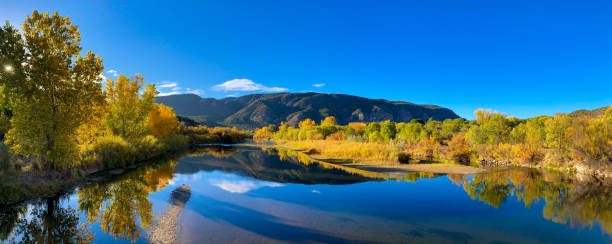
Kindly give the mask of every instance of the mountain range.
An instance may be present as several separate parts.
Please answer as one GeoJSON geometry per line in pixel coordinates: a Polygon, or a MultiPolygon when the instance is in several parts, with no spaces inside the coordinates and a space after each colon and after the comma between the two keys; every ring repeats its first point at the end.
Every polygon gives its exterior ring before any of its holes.
{"type": "Polygon", "coordinates": [[[327,116],[332,116],[336,117],[338,124],[346,124],[350,122],[367,122],[391,120],[397,122],[408,122],[413,119],[427,120],[431,118],[438,120],[460,118],[452,110],[434,105],[425,105],[399,101],[390,101],[382,99],[372,99],[350,95],[307,92],[308,93],[286,93],[254,94],[220,99],[210,98],[202,98],[194,94],[182,94],[156,97],[156,102],[173,108],[177,114],[211,126],[219,125],[228,126],[236,126],[242,128],[252,128],[285,122],[292,126],[296,126],[302,120],[309,118],[319,122],[327,116]]]}

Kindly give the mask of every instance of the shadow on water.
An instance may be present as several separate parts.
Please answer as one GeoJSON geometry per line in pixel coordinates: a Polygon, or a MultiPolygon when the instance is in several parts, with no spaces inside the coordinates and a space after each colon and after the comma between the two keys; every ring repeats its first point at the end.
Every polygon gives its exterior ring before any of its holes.
{"type": "MultiPolygon", "coordinates": [[[[144,236],[142,230],[148,230],[154,218],[150,194],[168,186],[176,174],[194,174],[198,172],[219,171],[267,181],[282,183],[339,185],[383,180],[376,175],[319,163],[300,153],[285,150],[230,147],[203,147],[178,161],[168,161],[141,167],[125,174],[81,187],[76,190],[76,206],[61,203],[70,197],[41,199],[31,203],[12,206],[0,210],[0,241],[29,243],[86,242],[93,240],[90,226],[98,226],[103,232],[117,239],[134,241],[144,236]]],[[[497,209],[512,197],[518,199],[528,209],[535,203],[543,200],[542,216],[547,220],[579,228],[591,227],[598,225],[608,234],[612,233],[612,187],[574,183],[553,172],[530,169],[508,169],[473,176],[455,175],[447,176],[454,184],[462,188],[471,198],[485,203],[497,209]]],[[[328,233],[309,228],[287,224],[277,217],[252,209],[200,195],[193,195],[188,207],[203,217],[227,223],[271,239],[293,242],[328,242],[339,243],[356,241],[333,235],[333,229],[328,233]]],[[[474,240],[470,234],[432,228],[418,228],[403,234],[416,238],[433,235],[443,236],[458,242],[469,242],[474,240]]],[[[394,180],[416,181],[423,178],[433,178],[443,176],[438,174],[416,172],[394,180]]],[[[428,187],[426,182],[421,187],[428,187]]]]}

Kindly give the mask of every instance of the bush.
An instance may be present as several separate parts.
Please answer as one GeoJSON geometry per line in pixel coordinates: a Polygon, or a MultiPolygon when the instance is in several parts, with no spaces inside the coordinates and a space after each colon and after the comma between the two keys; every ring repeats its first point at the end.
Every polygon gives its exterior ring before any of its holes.
{"type": "MultiPolygon", "coordinates": [[[[250,135],[235,128],[221,127],[208,128],[207,126],[193,126],[191,127],[187,127],[183,129],[183,134],[189,137],[189,141],[193,144],[212,143],[235,143],[244,142],[250,135]]],[[[270,136],[272,132],[267,133],[269,127],[265,127],[259,130],[262,130],[262,132],[257,131],[256,135],[261,134],[265,134],[265,136],[270,136]]]]}
{"type": "Polygon", "coordinates": [[[187,136],[175,134],[171,134],[166,137],[166,138],[162,140],[161,144],[163,145],[163,149],[165,152],[174,153],[187,149],[189,146],[189,139],[187,136]]]}
{"type": "Polygon", "coordinates": [[[128,142],[121,137],[117,136],[105,136],[97,139],[93,146],[94,159],[98,164],[103,165],[106,169],[118,167],[124,167],[135,162],[135,148],[128,142]]]}
{"type": "Polygon", "coordinates": [[[344,131],[340,130],[332,134],[327,137],[327,140],[334,140],[338,141],[345,140],[346,138],[344,131]]]}
{"type": "Polygon", "coordinates": [[[154,136],[148,135],[134,143],[135,149],[135,156],[138,161],[142,161],[158,157],[164,153],[165,151],[164,145],[154,136]]]}
{"type": "Polygon", "coordinates": [[[399,153],[398,154],[398,159],[399,163],[404,164],[409,164],[411,159],[412,159],[412,155],[410,153],[406,152],[401,152],[399,153]]]}
{"type": "Polygon", "coordinates": [[[458,133],[452,137],[452,138],[448,143],[448,150],[447,156],[451,159],[462,164],[466,164],[470,162],[470,156],[471,158],[470,151],[469,146],[468,146],[463,133],[458,133]]]}

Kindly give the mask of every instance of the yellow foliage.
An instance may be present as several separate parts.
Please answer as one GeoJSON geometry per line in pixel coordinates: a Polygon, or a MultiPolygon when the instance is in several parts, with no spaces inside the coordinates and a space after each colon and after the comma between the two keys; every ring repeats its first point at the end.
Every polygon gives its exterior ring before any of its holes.
{"type": "Polygon", "coordinates": [[[349,160],[368,161],[387,162],[396,163],[400,151],[398,147],[390,144],[385,144],[365,142],[341,141],[315,140],[306,140],[302,141],[279,141],[278,144],[304,151],[315,151],[322,156],[328,158],[345,159],[349,160]]]}
{"type": "Polygon", "coordinates": [[[355,132],[355,134],[360,134],[362,130],[366,128],[366,123],[360,122],[352,122],[348,124],[348,127],[352,128],[355,132]]]}
{"type": "Polygon", "coordinates": [[[326,117],[322,122],[321,120],[321,125],[326,126],[332,126],[336,125],[337,121],[336,123],[336,118],[333,116],[330,116],[326,117]]]}
{"type": "Polygon", "coordinates": [[[347,139],[345,134],[344,131],[340,130],[332,134],[327,137],[327,140],[334,140],[338,141],[347,139]]]}
{"type": "Polygon", "coordinates": [[[316,126],[316,122],[313,120],[309,118],[308,118],[300,122],[299,123],[299,128],[302,129],[309,127],[316,126]]]}
{"type": "Polygon", "coordinates": [[[269,130],[269,127],[262,127],[256,131],[253,138],[254,140],[259,142],[266,141],[270,140],[272,138],[272,134],[269,130]]]}
{"type": "Polygon", "coordinates": [[[172,108],[169,107],[162,104],[156,104],[153,109],[149,114],[146,127],[149,133],[154,136],[162,138],[168,136],[168,135],[177,131],[179,124],[178,120],[175,113],[172,108]]]}
{"type": "Polygon", "coordinates": [[[469,162],[470,158],[470,150],[465,139],[464,133],[457,133],[448,143],[448,151],[447,156],[451,159],[461,163],[465,163],[469,162]]]}

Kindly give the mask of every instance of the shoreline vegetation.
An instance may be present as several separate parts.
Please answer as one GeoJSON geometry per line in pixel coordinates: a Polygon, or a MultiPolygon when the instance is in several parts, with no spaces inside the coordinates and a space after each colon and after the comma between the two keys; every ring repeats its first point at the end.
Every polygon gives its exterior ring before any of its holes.
{"type": "Polygon", "coordinates": [[[413,120],[408,123],[397,123],[389,121],[364,123],[359,122],[346,125],[337,125],[335,117],[329,116],[319,123],[307,118],[300,122],[298,127],[292,127],[283,122],[279,126],[272,124],[255,131],[254,140],[260,142],[271,141],[280,146],[304,152],[319,160],[366,168],[404,168],[423,169],[437,167],[431,162],[439,162],[454,165],[466,165],[480,168],[495,166],[514,166],[555,169],[584,181],[602,181],[607,183],[612,180],[612,106],[607,108],[603,116],[574,115],[558,113],[554,116],[542,116],[526,119],[519,119],[500,113],[480,109],[475,111],[476,119],[472,121],[461,119],[448,119],[444,121],[427,120],[413,120]]]}
{"type": "Polygon", "coordinates": [[[145,84],[144,77],[139,74],[131,77],[122,74],[106,79],[103,74],[104,68],[101,57],[89,51],[81,57],[80,32],[68,17],[35,11],[21,24],[21,31],[7,23],[0,28],[0,136],[0,205],[14,203],[38,196],[53,194],[76,184],[90,175],[104,171],[119,172],[123,169],[136,167],[140,164],[171,157],[187,150],[192,146],[201,143],[234,143],[244,141],[249,135],[234,128],[210,128],[203,126],[186,126],[180,122],[172,108],[154,102],[158,92],[153,84],[145,84]]]}

